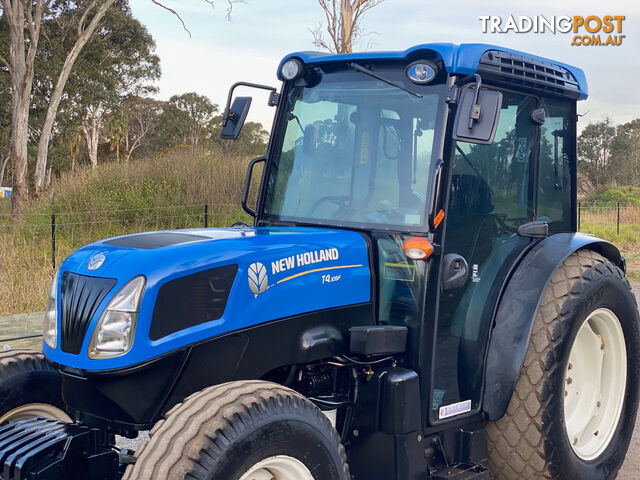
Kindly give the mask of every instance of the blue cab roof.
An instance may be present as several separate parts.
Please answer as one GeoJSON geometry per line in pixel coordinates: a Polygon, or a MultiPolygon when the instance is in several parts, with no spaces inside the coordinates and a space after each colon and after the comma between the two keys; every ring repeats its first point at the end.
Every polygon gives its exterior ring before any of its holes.
{"type": "Polygon", "coordinates": [[[365,52],[335,55],[322,52],[310,51],[294,52],[284,57],[278,69],[279,74],[282,63],[291,58],[298,58],[306,64],[314,64],[341,61],[384,60],[399,60],[407,58],[422,50],[433,50],[443,62],[446,70],[451,74],[462,75],[470,75],[476,73],[482,55],[489,50],[496,50],[520,55],[554,64],[567,69],[573,76],[579,85],[579,99],[586,99],[588,95],[588,87],[584,71],[580,68],[535,55],[499,46],[486,44],[470,44],[428,43],[414,46],[402,51],[389,51],[365,52]]]}

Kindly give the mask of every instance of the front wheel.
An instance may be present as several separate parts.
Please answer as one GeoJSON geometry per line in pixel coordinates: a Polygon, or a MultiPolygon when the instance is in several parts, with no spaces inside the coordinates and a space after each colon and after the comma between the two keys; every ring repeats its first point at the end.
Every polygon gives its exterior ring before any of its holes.
{"type": "Polygon", "coordinates": [[[214,386],[194,394],[168,412],[166,418],[158,423],[151,432],[151,440],[136,453],[137,462],[128,468],[123,480],[347,480],[349,476],[345,453],[337,433],[326,416],[314,405],[298,393],[276,384],[260,381],[242,381],[214,386]]]}
{"type": "Polygon", "coordinates": [[[524,365],[504,418],[487,424],[490,472],[498,480],[578,479],[583,480],[606,480],[615,478],[622,464],[633,433],[639,398],[640,350],[640,323],[636,301],[621,270],[596,252],[583,250],[571,254],[555,273],[543,296],[535,321],[524,365]]]}
{"type": "Polygon", "coordinates": [[[18,349],[0,352],[0,425],[32,417],[44,417],[69,423],[72,421],[67,411],[61,395],[61,383],[59,374],[51,364],[47,361],[42,353],[25,349],[18,349]]]}

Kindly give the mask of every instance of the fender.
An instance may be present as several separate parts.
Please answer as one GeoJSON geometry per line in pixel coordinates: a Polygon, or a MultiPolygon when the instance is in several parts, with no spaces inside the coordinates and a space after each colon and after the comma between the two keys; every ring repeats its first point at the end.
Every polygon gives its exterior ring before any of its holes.
{"type": "Polygon", "coordinates": [[[483,401],[483,409],[490,421],[501,418],[506,411],[524,362],[539,304],[546,289],[554,273],[571,254],[581,249],[595,250],[625,271],[625,262],[618,249],[609,242],[589,235],[578,233],[559,233],[539,241],[520,262],[513,272],[504,290],[495,316],[487,353],[483,401]]]}

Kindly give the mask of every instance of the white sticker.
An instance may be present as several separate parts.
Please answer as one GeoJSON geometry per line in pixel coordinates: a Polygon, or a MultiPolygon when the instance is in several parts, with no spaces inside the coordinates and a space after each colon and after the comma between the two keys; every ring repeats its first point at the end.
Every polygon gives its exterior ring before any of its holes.
{"type": "Polygon", "coordinates": [[[418,225],[420,224],[422,220],[422,216],[419,214],[405,214],[405,223],[408,224],[414,225],[418,225]]]}
{"type": "Polygon", "coordinates": [[[439,412],[439,420],[444,419],[471,411],[471,400],[468,400],[460,402],[442,407],[440,407],[439,412]]]}

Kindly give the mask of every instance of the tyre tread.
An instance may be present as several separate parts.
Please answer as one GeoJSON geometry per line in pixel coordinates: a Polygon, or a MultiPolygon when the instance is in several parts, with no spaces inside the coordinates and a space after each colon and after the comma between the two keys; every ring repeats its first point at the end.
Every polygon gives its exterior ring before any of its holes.
{"type": "Polygon", "coordinates": [[[613,276],[623,280],[629,291],[631,287],[622,271],[597,252],[590,250],[579,250],[568,257],[554,274],[544,293],[537,313],[523,367],[505,415],[501,419],[487,423],[486,429],[489,442],[489,470],[496,480],[509,480],[558,479],[561,475],[560,467],[555,463],[555,450],[552,444],[546,441],[554,419],[548,417],[550,403],[556,401],[546,381],[562,366],[556,361],[564,335],[571,326],[570,316],[574,302],[582,293],[589,283],[602,276],[613,276]]]}
{"type": "Polygon", "coordinates": [[[318,421],[329,427],[325,429],[331,436],[331,441],[335,444],[344,465],[343,479],[349,478],[346,454],[337,434],[324,414],[300,394],[283,386],[262,381],[244,381],[227,383],[207,388],[193,394],[167,412],[164,419],[157,423],[151,431],[151,440],[136,451],[137,462],[128,468],[122,480],[180,480],[184,479],[201,480],[206,479],[207,471],[202,462],[202,455],[215,460],[224,454],[225,447],[241,435],[247,426],[286,408],[302,408],[310,415],[316,416],[318,421]]]}

